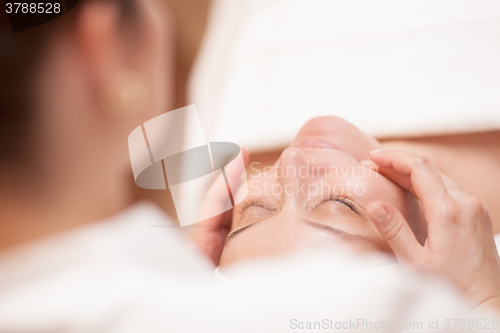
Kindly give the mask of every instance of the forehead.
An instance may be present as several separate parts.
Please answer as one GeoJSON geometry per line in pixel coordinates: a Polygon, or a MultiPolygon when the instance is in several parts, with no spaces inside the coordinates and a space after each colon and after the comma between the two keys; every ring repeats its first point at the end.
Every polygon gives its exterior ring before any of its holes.
{"type": "MultiPolygon", "coordinates": [[[[273,256],[279,256],[301,251],[310,251],[330,248],[345,251],[369,252],[387,249],[382,238],[377,235],[376,231],[369,228],[359,231],[364,233],[364,237],[358,237],[340,233],[329,232],[305,223],[300,215],[283,213],[256,224],[246,230],[230,241],[225,243],[221,266],[228,265],[241,261],[273,256]]],[[[351,217],[340,217],[335,221],[331,221],[334,225],[353,222],[351,217]]]]}
{"type": "Polygon", "coordinates": [[[357,202],[363,207],[376,200],[386,201],[394,205],[404,214],[407,201],[406,191],[383,176],[376,172],[358,164],[329,165],[316,163],[299,167],[279,165],[270,166],[263,170],[253,171],[248,178],[248,198],[273,198],[285,204],[290,197],[299,198],[303,200],[310,200],[315,197],[332,193],[349,197],[357,202]]]}

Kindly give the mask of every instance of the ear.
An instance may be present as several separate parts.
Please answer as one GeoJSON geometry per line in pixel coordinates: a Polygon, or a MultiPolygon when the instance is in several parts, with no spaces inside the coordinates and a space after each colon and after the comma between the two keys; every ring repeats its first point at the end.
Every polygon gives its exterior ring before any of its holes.
{"type": "Polygon", "coordinates": [[[80,53],[82,57],[82,64],[89,75],[93,85],[101,89],[105,89],[114,79],[121,66],[123,59],[121,59],[122,52],[120,52],[119,9],[117,5],[110,1],[88,1],[83,4],[79,11],[76,23],[76,41],[80,49],[80,53]]]}

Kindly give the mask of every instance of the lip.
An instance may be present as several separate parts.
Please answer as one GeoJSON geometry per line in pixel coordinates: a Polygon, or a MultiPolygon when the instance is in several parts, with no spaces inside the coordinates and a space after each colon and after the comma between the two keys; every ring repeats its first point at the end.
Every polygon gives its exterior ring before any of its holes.
{"type": "Polygon", "coordinates": [[[307,138],[294,145],[295,147],[300,149],[311,148],[316,148],[329,149],[340,150],[339,148],[330,142],[321,139],[311,138],[307,138]]]}

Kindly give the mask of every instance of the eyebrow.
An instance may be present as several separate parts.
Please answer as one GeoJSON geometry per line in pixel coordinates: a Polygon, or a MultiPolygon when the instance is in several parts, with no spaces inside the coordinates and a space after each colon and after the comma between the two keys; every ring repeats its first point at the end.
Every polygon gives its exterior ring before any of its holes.
{"type": "Polygon", "coordinates": [[[373,242],[373,241],[361,235],[354,234],[348,233],[339,229],[333,227],[326,224],[321,223],[308,220],[303,220],[303,222],[312,226],[332,233],[338,236],[346,238],[361,240],[369,242],[373,242]]]}
{"type": "MultiPolygon", "coordinates": [[[[361,240],[372,243],[373,241],[361,235],[351,234],[323,223],[316,222],[305,219],[300,220],[309,225],[322,230],[327,231],[340,237],[352,239],[361,240]]],[[[233,231],[227,236],[224,242],[224,246],[236,235],[261,222],[267,220],[265,219],[258,221],[233,231]]]]}
{"type": "MultiPolygon", "coordinates": [[[[250,224],[246,226],[229,233],[226,239],[231,238],[239,233],[244,230],[259,222],[264,221],[262,220],[250,224]]],[[[320,225],[330,229],[329,231],[337,232],[340,236],[343,232],[344,236],[350,235],[338,229],[327,226],[319,223],[315,223],[316,225],[314,226],[318,227],[318,225],[320,225]]],[[[360,214],[355,208],[348,204],[343,201],[338,201],[338,202],[343,204],[350,209],[355,213],[360,216],[362,216],[360,214]]],[[[304,220],[307,222],[315,224],[314,223],[314,222],[308,220],[304,220]]]]}
{"type": "Polygon", "coordinates": [[[251,223],[241,228],[235,230],[229,233],[224,242],[224,245],[226,245],[228,241],[234,237],[236,235],[256,224],[265,220],[267,219],[264,219],[253,223],[251,223]]]}

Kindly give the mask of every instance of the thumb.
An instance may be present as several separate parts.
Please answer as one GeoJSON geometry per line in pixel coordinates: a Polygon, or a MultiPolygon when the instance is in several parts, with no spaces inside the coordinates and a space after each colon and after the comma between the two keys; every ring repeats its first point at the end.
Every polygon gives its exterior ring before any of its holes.
{"type": "Polygon", "coordinates": [[[382,235],[389,245],[398,259],[403,261],[412,262],[414,258],[418,258],[422,254],[423,248],[417,240],[413,232],[405,219],[397,209],[391,205],[383,202],[377,201],[379,202],[374,202],[367,206],[366,210],[371,220],[374,225],[382,235]]]}

